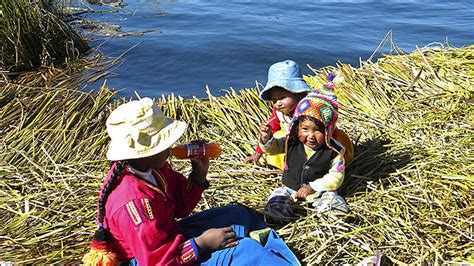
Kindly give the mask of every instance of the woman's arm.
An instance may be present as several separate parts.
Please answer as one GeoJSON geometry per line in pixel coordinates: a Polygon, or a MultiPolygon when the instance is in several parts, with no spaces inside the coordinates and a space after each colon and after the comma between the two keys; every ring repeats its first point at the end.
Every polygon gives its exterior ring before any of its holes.
{"type": "Polygon", "coordinates": [[[180,173],[173,170],[169,164],[166,164],[160,171],[167,177],[167,181],[169,186],[170,194],[169,196],[173,197],[176,207],[174,211],[175,217],[179,218],[188,216],[192,212],[199,202],[201,198],[203,192],[209,185],[205,177],[207,174],[207,169],[203,180],[202,177],[203,173],[191,172],[190,176],[191,177],[187,178],[180,173]]]}
{"type": "Polygon", "coordinates": [[[121,238],[116,240],[126,242],[128,247],[133,255],[140,265],[189,265],[199,260],[199,252],[195,243],[194,238],[186,240],[184,236],[175,232],[171,228],[170,224],[176,221],[164,221],[170,218],[162,216],[155,203],[150,200],[145,204],[146,198],[132,200],[124,206],[116,211],[112,217],[111,224],[112,230],[119,230],[121,238]]]}

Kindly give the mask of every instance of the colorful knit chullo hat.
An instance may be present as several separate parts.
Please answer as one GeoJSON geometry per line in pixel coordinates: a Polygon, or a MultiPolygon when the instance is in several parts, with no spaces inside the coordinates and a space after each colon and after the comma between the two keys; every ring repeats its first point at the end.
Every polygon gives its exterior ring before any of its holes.
{"type": "Polygon", "coordinates": [[[314,118],[325,126],[325,141],[328,147],[337,151],[334,147],[331,146],[330,140],[335,128],[336,122],[338,118],[338,101],[332,86],[328,85],[324,85],[317,90],[313,90],[299,102],[295,110],[293,118],[290,124],[290,132],[292,132],[297,120],[301,116],[306,116],[314,118]]]}

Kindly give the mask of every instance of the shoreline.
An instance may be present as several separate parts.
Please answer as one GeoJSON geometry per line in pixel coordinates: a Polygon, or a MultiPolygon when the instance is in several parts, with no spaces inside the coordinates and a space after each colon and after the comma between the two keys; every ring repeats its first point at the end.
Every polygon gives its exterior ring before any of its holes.
{"type": "MultiPolygon", "coordinates": [[[[304,76],[310,87],[318,87],[329,73],[338,73],[345,79],[334,87],[340,103],[338,126],[351,136],[355,147],[355,159],[346,167],[346,176],[341,192],[346,198],[352,212],[342,219],[316,215],[309,207],[305,209],[308,215],[285,226],[275,228],[305,265],[332,263],[355,263],[379,253],[384,257],[384,264],[411,264],[474,263],[473,214],[474,169],[472,140],[474,105],[474,44],[459,48],[419,49],[410,54],[386,55],[374,62],[362,61],[360,68],[341,63],[316,70],[314,75],[304,76]]],[[[0,70],[0,152],[0,215],[3,226],[0,230],[2,262],[11,260],[15,264],[78,263],[89,247],[91,236],[94,230],[98,192],[108,166],[105,156],[108,138],[105,132],[105,121],[111,110],[126,99],[105,84],[89,93],[82,90],[85,86],[107,75],[120,59],[106,59],[101,56],[80,57],[80,49],[64,49],[58,58],[42,52],[56,47],[39,39],[37,44],[27,39],[22,43],[11,43],[9,52],[2,54],[1,62],[8,62],[0,70]],[[9,81],[5,69],[19,72],[9,81]],[[24,55],[17,62],[12,51],[24,55]]],[[[201,210],[224,205],[236,201],[261,212],[271,190],[280,184],[279,172],[270,170],[263,165],[244,165],[243,158],[254,151],[260,122],[267,119],[271,106],[258,98],[258,88],[231,90],[221,96],[215,96],[207,90],[207,98],[183,97],[173,94],[163,95],[155,100],[167,116],[188,122],[188,131],[178,142],[185,143],[200,137],[221,144],[222,156],[211,162],[208,178],[211,184],[196,209],[201,210]]],[[[191,170],[187,160],[170,159],[173,168],[186,174],[191,170]]],[[[0,0],[1,6],[11,3],[27,6],[25,0],[0,0]]],[[[21,27],[28,36],[36,36],[38,29],[21,27]]],[[[18,36],[14,28],[9,32],[0,32],[1,36],[18,36]]],[[[46,10],[28,9],[32,18],[46,10]]],[[[62,44],[68,38],[54,35],[56,43],[62,44]]],[[[51,25],[68,28],[54,19],[51,25]]]]}

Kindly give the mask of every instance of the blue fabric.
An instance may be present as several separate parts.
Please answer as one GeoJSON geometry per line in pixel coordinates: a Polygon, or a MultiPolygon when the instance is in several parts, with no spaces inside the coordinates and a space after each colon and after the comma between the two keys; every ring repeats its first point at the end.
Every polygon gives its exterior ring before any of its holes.
{"type": "Polygon", "coordinates": [[[308,92],[312,90],[308,86],[303,79],[300,69],[297,63],[291,60],[286,60],[281,62],[278,62],[270,66],[268,73],[268,77],[266,86],[264,88],[260,93],[260,98],[264,100],[271,100],[269,90],[275,87],[280,87],[292,93],[297,93],[308,92]]]}
{"type": "Polygon", "coordinates": [[[300,265],[296,257],[279,236],[271,229],[268,239],[264,246],[257,241],[248,237],[250,231],[262,229],[267,227],[263,220],[247,208],[239,205],[230,205],[228,206],[207,210],[185,218],[180,221],[182,228],[182,233],[188,237],[197,237],[208,229],[221,227],[232,226],[238,237],[238,245],[213,252],[209,258],[204,258],[200,265],[300,265]]]}
{"type": "Polygon", "coordinates": [[[196,214],[186,217],[179,221],[182,228],[182,233],[189,237],[194,237],[198,236],[208,229],[213,228],[225,227],[233,225],[242,225],[246,230],[242,235],[248,235],[249,231],[262,229],[267,227],[264,221],[254,213],[244,206],[238,205],[229,205],[222,207],[214,208],[200,212],[196,214]]]}
{"type": "Polygon", "coordinates": [[[190,243],[196,256],[197,260],[200,260],[199,252],[197,244],[196,245],[195,240],[196,239],[192,238],[190,239],[190,243]]]}
{"type": "Polygon", "coordinates": [[[133,259],[129,260],[129,264],[126,265],[133,266],[139,266],[138,262],[134,257],[133,259]]]}
{"type": "Polygon", "coordinates": [[[279,237],[277,233],[273,230],[272,229],[269,233],[268,239],[265,245],[265,249],[269,250],[276,255],[277,255],[288,260],[291,263],[288,265],[300,265],[296,257],[293,253],[286,245],[282,238],[279,237]]]}

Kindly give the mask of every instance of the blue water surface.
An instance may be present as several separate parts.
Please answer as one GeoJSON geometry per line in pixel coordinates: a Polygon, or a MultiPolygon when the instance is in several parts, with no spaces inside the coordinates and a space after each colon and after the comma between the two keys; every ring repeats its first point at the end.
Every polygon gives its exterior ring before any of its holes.
{"type": "MultiPolygon", "coordinates": [[[[320,1],[284,0],[249,1],[239,0],[195,0],[173,1],[143,0],[124,0],[124,6],[116,13],[96,13],[84,15],[88,18],[121,25],[123,32],[151,31],[143,35],[109,39],[104,43],[105,38],[98,35],[92,45],[101,44],[100,52],[108,56],[118,56],[134,45],[139,44],[125,54],[123,63],[113,71],[117,75],[106,77],[108,86],[120,90],[121,96],[130,97],[135,91],[142,96],[158,97],[172,93],[176,95],[204,97],[206,84],[216,96],[231,87],[235,89],[254,87],[256,82],[265,84],[268,67],[275,62],[290,58],[299,63],[304,74],[312,73],[307,65],[316,69],[341,62],[357,66],[360,59],[365,60],[370,56],[385,35],[391,30],[395,44],[408,52],[435,42],[444,43],[457,47],[474,43],[474,5],[470,0],[458,1],[437,1],[397,0],[377,1],[361,0],[347,1],[325,0],[320,1]]],[[[98,88],[97,82],[88,88],[98,88]]]]}

